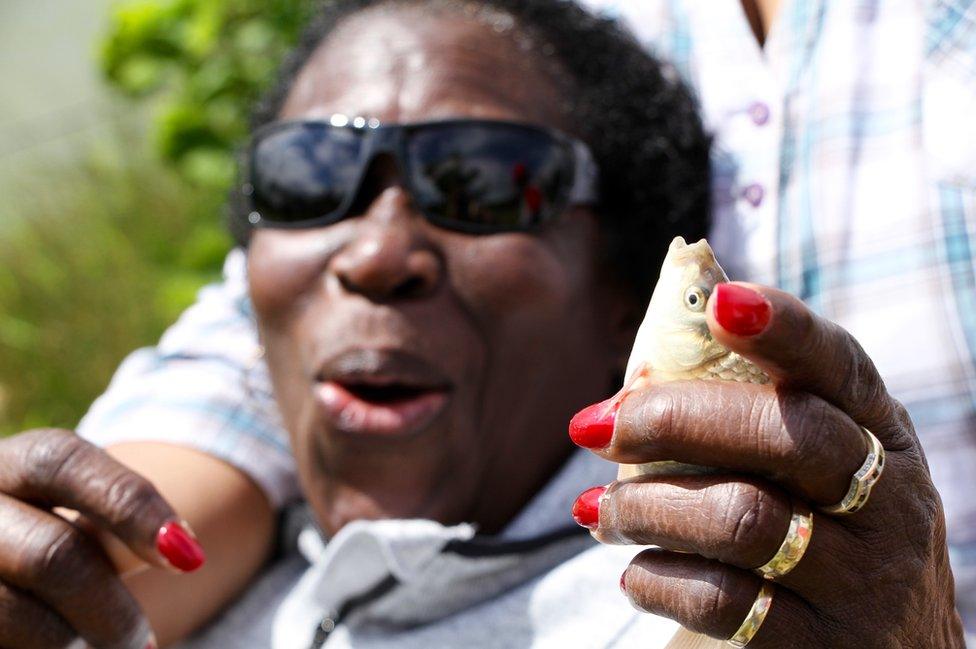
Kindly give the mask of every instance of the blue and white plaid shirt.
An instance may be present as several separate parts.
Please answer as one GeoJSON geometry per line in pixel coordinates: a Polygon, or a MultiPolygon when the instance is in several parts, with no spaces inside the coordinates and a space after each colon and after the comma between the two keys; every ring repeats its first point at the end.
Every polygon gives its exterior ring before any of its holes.
{"type": "MultiPolygon", "coordinates": [[[[697,90],[707,127],[716,135],[713,158],[715,223],[709,239],[731,276],[787,289],[854,334],[875,361],[891,391],[911,412],[945,505],[960,609],[969,626],[976,625],[976,38],[976,4],[970,0],[786,0],[763,49],[758,46],[738,0],[584,0],[593,10],[618,17],[697,90]]],[[[276,505],[299,496],[294,467],[271,397],[247,301],[242,252],[234,251],[227,260],[225,284],[209,288],[154,349],[140,350],[124,363],[110,387],[79,426],[82,433],[104,445],[127,440],[160,440],[187,444],[226,459],[254,477],[276,505]]]]}

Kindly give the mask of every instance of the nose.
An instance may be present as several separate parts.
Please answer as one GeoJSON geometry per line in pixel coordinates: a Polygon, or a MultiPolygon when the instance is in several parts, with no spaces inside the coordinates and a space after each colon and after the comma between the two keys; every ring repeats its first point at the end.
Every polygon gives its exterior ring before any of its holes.
{"type": "Polygon", "coordinates": [[[331,269],[344,290],[364,296],[374,301],[384,301],[422,298],[434,292],[443,274],[443,262],[424,233],[424,224],[413,211],[410,198],[400,184],[385,183],[378,195],[373,198],[359,222],[351,241],[332,258],[331,269]]]}

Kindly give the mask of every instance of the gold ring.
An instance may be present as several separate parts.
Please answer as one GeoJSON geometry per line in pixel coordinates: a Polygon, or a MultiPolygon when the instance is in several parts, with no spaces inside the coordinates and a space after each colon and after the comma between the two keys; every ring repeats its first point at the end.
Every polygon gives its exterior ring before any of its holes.
{"type": "Polygon", "coordinates": [[[770,609],[775,591],[772,583],[764,581],[758,595],[745,619],[733,636],[728,639],[727,643],[734,647],[745,647],[754,637],[763,623],[770,609]]]}
{"type": "Polygon", "coordinates": [[[813,516],[811,510],[802,502],[794,501],[792,517],[788,531],[780,547],[774,556],[765,564],[755,569],[756,573],[766,579],[774,579],[788,574],[801,560],[809,544],[813,527],[813,516]]]}
{"type": "Polygon", "coordinates": [[[885,453],[883,447],[877,437],[866,428],[862,427],[868,442],[868,453],[861,467],[854,473],[847,493],[840,502],[834,505],[819,508],[825,513],[837,515],[844,515],[853,513],[861,509],[866,503],[872,489],[879,480],[883,472],[885,461],[885,453]]]}

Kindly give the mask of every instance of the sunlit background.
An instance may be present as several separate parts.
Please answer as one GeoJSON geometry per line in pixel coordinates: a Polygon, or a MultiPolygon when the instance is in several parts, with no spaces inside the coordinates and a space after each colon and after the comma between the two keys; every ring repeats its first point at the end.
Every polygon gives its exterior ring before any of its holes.
{"type": "Polygon", "coordinates": [[[104,387],[121,358],[134,349],[154,342],[162,331],[192,300],[199,286],[218,277],[222,259],[231,244],[222,224],[222,201],[233,174],[233,149],[246,134],[248,113],[313,4],[311,0],[1,0],[0,5],[0,339],[0,435],[37,426],[73,426],[104,387]]]}

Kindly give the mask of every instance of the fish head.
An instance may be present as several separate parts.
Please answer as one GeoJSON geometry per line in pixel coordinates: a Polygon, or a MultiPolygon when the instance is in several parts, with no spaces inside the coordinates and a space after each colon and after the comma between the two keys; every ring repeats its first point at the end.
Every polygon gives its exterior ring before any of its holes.
{"type": "Polygon", "coordinates": [[[692,244],[687,244],[683,238],[678,236],[672,242],[662,267],[652,299],[651,308],[668,314],[668,318],[676,324],[680,323],[698,328],[705,325],[705,305],[715,286],[719,283],[728,281],[728,277],[717,261],[708,242],[704,239],[692,244]]]}
{"type": "Polygon", "coordinates": [[[728,281],[728,277],[717,261],[706,239],[688,245],[680,235],[672,241],[665,259],[643,323],[640,328],[628,368],[628,377],[638,363],[645,363],[657,371],[680,373],[693,369],[728,352],[726,348],[713,339],[708,329],[705,312],[707,301],[717,284],[728,281]]]}

